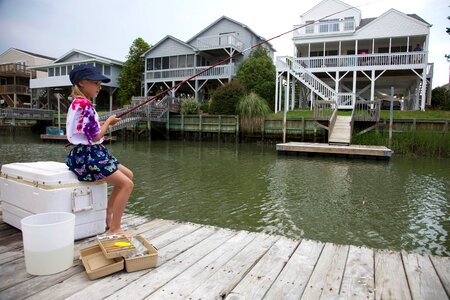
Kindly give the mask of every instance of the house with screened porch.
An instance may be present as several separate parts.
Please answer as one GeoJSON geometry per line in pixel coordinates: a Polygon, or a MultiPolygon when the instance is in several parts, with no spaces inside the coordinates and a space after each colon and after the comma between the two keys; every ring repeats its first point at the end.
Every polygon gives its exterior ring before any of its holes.
{"type": "MultiPolygon", "coordinates": [[[[174,87],[170,92],[171,97],[193,97],[199,101],[207,101],[210,97],[213,90],[229,81],[235,76],[238,65],[248,58],[250,53],[249,48],[265,39],[258,35],[247,26],[228,17],[223,16],[196,34],[185,42],[169,35],[162,39],[142,55],[145,61],[145,69],[143,81],[143,95],[148,96],[154,95],[163,90],[174,87]],[[220,61],[225,61],[181,85],[180,83],[192,76],[211,67],[220,61]]],[[[274,50],[270,43],[265,43],[261,46],[266,48],[268,55],[273,58],[274,50]]]]}
{"type": "Polygon", "coordinates": [[[428,50],[430,29],[431,25],[416,14],[408,14],[391,8],[376,18],[363,18],[360,10],[339,0],[324,0],[300,16],[300,23],[294,26],[293,37],[294,55],[290,57],[278,57],[276,61],[277,71],[277,86],[275,111],[280,111],[284,102],[288,102],[287,109],[292,109],[301,102],[310,104],[316,110],[316,118],[327,117],[323,105],[330,107],[326,101],[335,102],[338,109],[355,110],[359,105],[368,111],[367,119],[374,115],[374,108],[393,93],[398,107],[402,109],[425,110],[426,104],[430,104],[433,64],[428,63],[428,50]],[[309,93],[299,93],[299,85],[309,93]]]}

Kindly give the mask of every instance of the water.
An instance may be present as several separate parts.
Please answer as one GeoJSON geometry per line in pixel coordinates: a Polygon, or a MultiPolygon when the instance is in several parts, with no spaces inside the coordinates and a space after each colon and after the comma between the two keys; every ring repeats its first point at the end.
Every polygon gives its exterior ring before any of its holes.
{"type": "MultiPolygon", "coordinates": [[[[304,238],[336,243],[450,256],[450,160],[403,158],[395,155],[390,161],[374,161],[278,156],[273,145],[210,143],[206,142],[152,141],[153,142],[117,143],[107,148],[125,165],[135,172],[135,189],[127,207],[127,212],[157,218],[186,221],[223,227],[278,234],[293,238],[304,238]]],[[[42,144],[37,138],[0,136],[0,164],[13,162],[46,160],[63,161],[68,150],[60,144],[42,144]]]]}
{"type": "Polygon", "coordinates": [[[72,266],[73,262],[74,249],[74,245],[73,243],[59,249],[55,249],[48,251],[31,251],[25,248],[24,250],[26,270],[29,274],[36,275],[47,275],[57,273],[65,270],[72,266]]]}

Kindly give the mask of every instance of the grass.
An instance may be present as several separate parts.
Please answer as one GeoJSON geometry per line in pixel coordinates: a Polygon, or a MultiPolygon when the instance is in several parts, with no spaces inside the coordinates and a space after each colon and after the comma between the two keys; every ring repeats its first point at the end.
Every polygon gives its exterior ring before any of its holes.
{"type": "MultiPolygon", "coordinates": [[[[437,110],[417,111],[400,111],[396,110],[394,113],[394,119],[424,119],[443,120],[450,120],[450,111],[437,110]]],[[[287,114],[287,118],[291,119],[300,118],[313,118],[313,111],[308,109],[309,110],[299,110],[289,111],[287,114]]],[[[283,119],[283,111],[276,113],[272,113],[267,116],[268,119],[283,119]]],[[[389,110],[381,110],[381,119],[389,119],[389,110]]],[[[339,111],[339,115],[351,115],[351,111],[339,111]]]]}

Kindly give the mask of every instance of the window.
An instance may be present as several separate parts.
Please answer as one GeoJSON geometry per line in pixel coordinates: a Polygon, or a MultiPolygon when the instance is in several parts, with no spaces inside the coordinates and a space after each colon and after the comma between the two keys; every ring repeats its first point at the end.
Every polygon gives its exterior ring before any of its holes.
{"type": "Polygon", "coordinates": [[[169,69],[169,57],[163,57],[162,60],[162,69],[169,69]]]}
{"type": "Polygon", "coordinates": [[[185,68],[186,66],[186,56],[184,55],[180,56],[179,55],[179,59],[178,64],[179,68],[185,68]]]}
{"type": "Polygon", "coordinates": [[[355,17],[348,17],[344,18],[344,31],[350,31],[354,30],[355,25],[354,18],[355,17]]]}
{"type": "Polygon", "coordinates": [[[159,58],[154,58],[154,70],[161,70],[162,64],[160,56],[159,58]]]}
{"type": "Polygon", "coordinates": [[[49,77],[53,77],[54,75],[54,68],[48,68],[48,75],[49,77]]]}
{"type": "Polygon", "coordinates": [[[314,21],[306,21],[306,25],[307,24],[305,29],[305,33],[307,34],[311,34],[314,33],[314,21]]]}
{"type": "Polygon", "coordinates": [[[97,63],[96,62],[95,66],[97,70],[101,73],[103,73],[103,64],[97,63]]]}
{"type": "Polygon", "coordinates": [[[154,69],[153,62],[154,64],[154,59],[152,58],[148,58],[147,61],[147,71],[150,71],[154,69]]]}
{"type": "Polygon", "coordinates": [[[67,67],[66,66],[62,66],[61,69],[61,76],[63,76],[67,75],[67,67]]]}
{"type": "Polygon", "coordinates": [[[107,65],[104,65],[104,74],[110,76],[111,74],[111,66],[107,65]]]}
{"type": "Polygon", "coordinates": [[[170,69],[174,69],[177,68],[177,63],[178,59],[177,58],[179,57],[175,56],[171,56],[170,58],[169,67],[170,69]]]}
{"type": "Polygon", "coordinates": [[[55,67],[55,76],[60,76],[60,67],[55,67]]]}
{"type": "Polygon", "coordinates": [[[339,30],[339,20],[335,19],[331,19],[333,20],[329,20],[321,21],[319,27],[319,32],[323,33],[330,32],[338,32],[339,30]]]}
{"type": "Polygon", "coordinates": [[[187,55],[187,67],[193,67],[194,65],[194,55],[187,55]]]}
{"type": "Polygon", "coordinates": [[[68,66],[67,67],[67,72],[68,74],[72,71],[73,67],[74,66],[70,65],[68,66]]]}

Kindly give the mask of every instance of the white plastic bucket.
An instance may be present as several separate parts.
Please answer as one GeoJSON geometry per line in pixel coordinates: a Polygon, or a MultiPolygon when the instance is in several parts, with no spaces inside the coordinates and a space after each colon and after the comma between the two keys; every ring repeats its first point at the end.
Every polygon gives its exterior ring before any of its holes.
{"type": "Polygon", "coordinates": [[[73,263],[74,249],[75,214],[64,212],[50,212],[46,213],[37,214],[26,217],[21,220],[21,226],[23,238],[24,249],[26,270],[29,274],[36,275],[47,275],[57,273],[65,270],[71,267],[73,263]]]}

